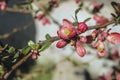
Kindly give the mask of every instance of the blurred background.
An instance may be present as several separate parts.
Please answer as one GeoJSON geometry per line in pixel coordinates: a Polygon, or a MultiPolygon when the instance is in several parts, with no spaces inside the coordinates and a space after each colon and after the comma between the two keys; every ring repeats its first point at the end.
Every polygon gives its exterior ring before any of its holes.
{"type": "MultiPolygon", "coordinates": [[[[40,53],[40,54],[39,58],[35,61],[34,62],[31,58],[17,69],[14,73],[12,77],[12,74],[9,79],[14,80],[99,80],[98,78],[107,74],[107,75],[113,71],[113,66],[117,66],[119,64],[119,60],[113,60],[109,59],[105,56],[106,57],[98,57],[97,52],[97,51],[93,49],[89,46],[85,46],[87,53],[88,54],[84,57],[79,57],[76,53],[74,49],[74,48],[69,45],[68,44],[65,48],[61,49],[56,48],[56,42],[54,42],[48,49],[40,53]]],[[[57,36],[57,30],[59,29],[59,25],[55,24],[53,20],[54,18],[58,23],[62,24],[62,19],[67,19],[71,21],[74,21],[73,16],[75,15],[75,11],[78,7],[78,6],[75,2],[75,0],[59,0],[60,3],[58,7],[50,12],[50,16],[48,16],[49,21],[50,19],[50,24],[46,24],[44,27],[40,20],[34,19],[34,14],[28,14],[11,12],[7,11],[8,12],[0,12],[0,36],[10,32],[15,28],[19,28],[23,26],[30,26],[25,29],[14,33],[7,37],[0,37],[0,41],[4,44],[8,44],[17,48],[21,48],[25,46],[29,40],[32,40],[36,42],[39,42],[39,40],[45,40],[45,36],[48,32],[51,36],[57,36]]],[[[86,8],[92,9],[93,5],[91,4],[95,1],[96,1],[101,4],[104,3],[104,7],[100,10],[99,14],[107,18],[108,18],[112,17],[110,13],[114,11],[111,5],[110,6],[111,1],[113,1],[120,2],[119,0],[84,0],[84,9],[81,10],[78,14],[78,21],[84,21],[87,17],[93,18],[93,14],[90,13],[86,8]]],[[[120,53],[120,49],[119,44],[117,45],[113,45],[106,42],[107,50],[108,54],[113,50],[117,48],[120,53]]],[[[37,5],[41,4],[46,6],[49,0],[37,0],[41,3],[37,3],[37,5]]],[[[90,26],[92,26],[96,24],[95,20],[92,19],[86,23],[90,26]]],[[[8,6],[10,7],[16,3],[20,2],[16,0],[11,0],[9,5],[8,6]]],[[[119,32],[120,29],[116,28],[115,28],[111,31],[115,31],[119,32]]],[[[84,35],[92,33],[91,32],[91,31],[87,31],[84,35]]],[[[36,5],[35,4],[31,5],[36,9],[36,5]]],[[[111,27],[112,25],[108,26],[111,27]]]]}

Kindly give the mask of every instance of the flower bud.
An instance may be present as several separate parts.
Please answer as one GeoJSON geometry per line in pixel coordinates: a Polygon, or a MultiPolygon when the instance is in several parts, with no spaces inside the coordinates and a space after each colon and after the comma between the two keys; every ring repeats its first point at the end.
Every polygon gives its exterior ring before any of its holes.
{"type": "Polygon", "coordinates": [[[67,44],[67,42],[65,40],[61,40],[57,42],[56,47],[58,48],[62,48],[66,46],[67,44]]]}
{"type": "Polygon", "coordinates": [[[77,27],[78,34],[83,33],[88,29],[88,26],[84,23],[86,22],[80,22],[77,27]]]}
{"type": "Polygon", "coordinates": [[[82,47],[79,41],[77,41],[75,47],[77,54],[81,57],[85,56],[86,52],[85,48],[82,47]]]}

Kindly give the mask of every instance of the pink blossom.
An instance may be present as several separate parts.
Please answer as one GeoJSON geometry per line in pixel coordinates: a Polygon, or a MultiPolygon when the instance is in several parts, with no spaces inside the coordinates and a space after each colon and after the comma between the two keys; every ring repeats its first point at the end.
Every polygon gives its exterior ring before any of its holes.
{"type": "Polygon", "coordinates": [[[67,42],[65,40],[61,40],[57,42],[56,47],[58,48],[62,48],[66,46],[67,44],[67,42]]]}
{"type": "Polygon", "coordinates": [[[85,32],[88,28],[88,27],[85,22],[80,22],[77,27],[78,34],[85,32]]]}
{"type": "Polygon", "coordinates": [[[42,23],[43,25],[50,24],[50,22],[48,18],[47,17],[43,17],[42,19],[42,23]]]}
{"type": "Polygon", "coordinates": [[[117,50],[116,48],[112,50],[111,55],[110,55],[113,60],[115,60],[119,58],[119,53],[118,48],[117,50]]]}
{"type": "Polygon", "coordinates": [[[82,47],[79,41],[77,41],[75,47],[77,54],[81,57],[85,56],[86,52],[85,48],[82,47]]]}
{"type": "Polygon", "coordinates": [[[99,40],[94,44],[95,49],[96,48],[98,52],[99,57],[100,56],[104,56],[106,53],[105,46],[103,42],[99,40]]]}
{"type": "Polygon", "coordinates": [[[120,74],[116,74],[116,80],[120,80],[120,74]]]}
{"type": "Polygon", "coordinates": [[[71,22],[65,19],[63,21],[63,26],[61,26],[57,33],[58,33],[58,36],[64,39],[68,39],[75,36],[76,35],[76,31],[73,27],[71,22]]]}
{"type": "Polygon", "coordinates": [[[75,1],[77,4],[81,2],[81,0],[75,0],[75,1]]]}
{"type": "Polygon", "coordinates": [[[32,59],[35,59],[33,60],[37,59],[39,54],[37,50],[33,50],[31,51],[32,53],[32,59]]]}
{"type": "Polygon", "coordinates": [[[6,9],[6,2],[4,1],[0,1],[0,10],[3,11],[6,9]]]}
{"type": "Polygon", "coordinates": [[[113,44],[118,44],[120,41],[120,33],[114,32],[110,34],[106,37],[106,40],[112,43],[113,44]]]}

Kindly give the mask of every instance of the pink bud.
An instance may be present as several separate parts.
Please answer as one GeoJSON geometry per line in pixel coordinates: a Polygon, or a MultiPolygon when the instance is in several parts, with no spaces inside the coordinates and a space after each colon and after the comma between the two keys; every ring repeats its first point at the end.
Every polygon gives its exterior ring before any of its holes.
{"type": "Polygon", "coordinates": [[[68,43],[64,40],[61,40],[57,42],[56,46],[57,48],[61,48],[65,47],[68,43]]]}
{"type": "Polygon", "coordinates": [[[43,25],[50,24],[50,22],[48,18],[47,17],[43,17],[42,19],[42,23],[43,25]]]}
{"type": "Polygon", "coordinates": [[[36,19],[40,20],[45,16],[42,14],[40,14],[36,16],[36,19]]]}
{"type": "Polygon", "coordinates": [[[77,27],[78,34],[85,32],[88,28],[88,26],[84,23],[86,22],[80,22],[77,27]]]}
{"type": "Polygon", "coordinates": [[[31,51],[32,53],[32,59],[35,59],[33,60],[37,59],[39,54],[37,50],[33,50],[31,51]]]}
{"type": "Polygon", "coordinates": [[[82,47],[79,41],[77,41],[76,44],[75,48],[78,55],[81,57],[85,56],[86,52],[85,48],[82,47]]]}
{"type": "Polygon", "coordinates": [[[120,41],[120,33],[114,32],[110,34],[109,34],[106,39],[108,41],[112,43],[113,44],[118,44],[120,41]]]}

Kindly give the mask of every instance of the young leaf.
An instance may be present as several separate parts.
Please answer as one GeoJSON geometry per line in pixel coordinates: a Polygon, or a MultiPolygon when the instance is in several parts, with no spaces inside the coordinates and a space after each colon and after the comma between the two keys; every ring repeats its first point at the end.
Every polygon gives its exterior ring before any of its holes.
{"type": "Polygon", "coordinates": [[[10,47],[8,51],[10,53],[14,53],[15,49],[14,47],[10,47]]]}
{"type": "Polygon", "coordinates": [[[39,51],[43,51],[47,49],[51,44],[51,42],[47,42],[43,44],[39,51]]]}
{"type": "Polygon", "coordinates": [[[0,65],[0,73],[3,73],[3,67],[4,66],[0,65]]]}
{"type": "Polygon", "coordinates": [[[88,18],[84,20],[84,22],[88,22],[91,18],[88,18]]]}
{"type": "Polygon", "coordinates": [[[77,15],[78,13],[82,8],[80,6],[79,8],[75,10],[75,19],[78,21],[77,15]]]}
{"type": "Polygon", "coordinates": [[[45,35],[45,36],[47,40],[51,39],[51,36],[48,34],[45,35]]]}
{"type": "Polygon", "coordinates": [[[28,43],[28,47],[29,46],[36,44],[34,42],[30,40],[28,43]]]}
{"type": "Polygon", "coordinates": [[[22,49],[22,53],[25,55],[30,52],[31,48],[30,46],[26,46],[26,47],[22,49]]]}

